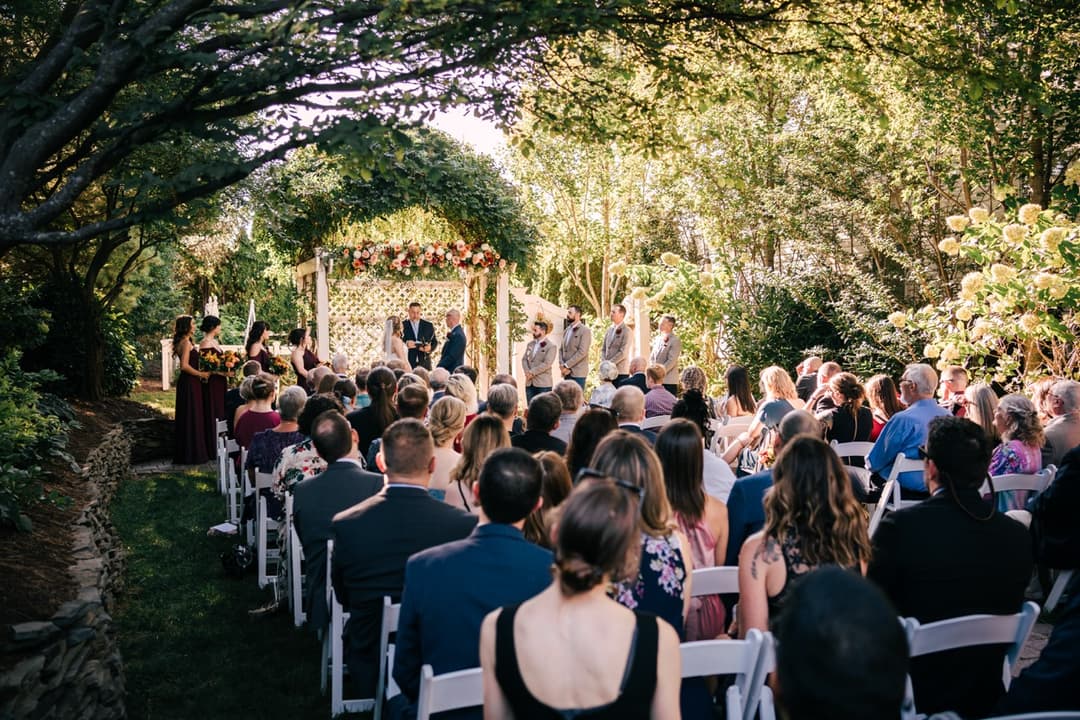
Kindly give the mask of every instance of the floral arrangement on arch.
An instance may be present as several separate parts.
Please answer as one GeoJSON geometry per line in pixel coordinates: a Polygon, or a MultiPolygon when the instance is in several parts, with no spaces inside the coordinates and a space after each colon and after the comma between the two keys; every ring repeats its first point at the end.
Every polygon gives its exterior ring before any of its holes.
{"type": "MultiPolygon", "coordinates": [[[[507,263],[489,243],[469,243],[460,239],[453,243],[437,241],[426,243],[395,240],[390,242],[364,243],[342,249],[336,254],[343,259],[345,268],[351,268],[353,274],[357,275],[367,272],[374,272],[379,274],[409,276],[416,275],[444,274],[448,271],[465,271],[472,270],[486,272],[493,266],[506,267],[507,263]]],[[[348,269],[343,270],[348,275],[348,269]]]]}

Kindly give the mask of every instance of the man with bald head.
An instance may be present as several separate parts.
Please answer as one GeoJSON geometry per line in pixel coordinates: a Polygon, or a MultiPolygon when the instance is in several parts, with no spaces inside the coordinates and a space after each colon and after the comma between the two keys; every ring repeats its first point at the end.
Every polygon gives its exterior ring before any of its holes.
{"type": "Polygon", "coordinates": [[[641,423],[645,418],[645,395],[637,387],[630,385],[624,385],[616,390],[612,398],[610,410],[615,416],[620,429],[640,435],[654,446],[656,439],[656,435],[652,430],[641,429],[641,423]]]}
{"type": "Polygon", "coordinates": [[[466,338],[461,325],[461,315],[459,310],[451,309],[446,313],[445,321],[448,331],[440,360],[438,364],[438,368],[444,368],[451,373],[458,367],[464,364],[466,344],[466,338]]]}

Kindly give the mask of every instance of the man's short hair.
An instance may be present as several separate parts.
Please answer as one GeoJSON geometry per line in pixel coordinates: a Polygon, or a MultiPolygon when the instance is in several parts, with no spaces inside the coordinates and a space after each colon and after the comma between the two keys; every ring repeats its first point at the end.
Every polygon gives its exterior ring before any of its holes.
{"type": "Polygon", "coordinates": [[[367,384],[367,379],[370,372],[370,368],[362,367],[355,372],[355,382],[359,393],[360,392],[366,392],[367,384]]]}
{"type": "Polygon", "coordinates": [[[261,372],[262,365],[256,360],[249,360],[243,364],[241,372],[243,377],[248,377],[253,376],[261,372]]]}
{"type": "Polygon", "coordinates": [[[620,303],[616,303],[612,305],[612,310],[619,310],[624,316],[627,311],[625,305],[620,303]]]}
{"type": "Polygon", "coordinates": [[[647,367],[645,371],[648,380],[657,385],[662,384],[666,376],[667,370],[661,365],[655,364],[647,367]]]}
{"type": "Polygon", "coordinates": [[[562,402],[554,392],[546,392],[534,396],[528,405],[527,422],[527,429],[548,432],[554,429],[562,412],[562,402]]]}
{"type": "Polygon", "coordinates": [[[637,356],[632,358],[629,365],[629,370],[630,374],[635,374],[638,372],[643,372],[647,366],[647,360],[641,356],[637,356]]]}
{"type": "Polygon", "coordinates": [[[339,374],[343,374],[348,371],[349,360],[348,355],[342,352],[338,352],[333,355],[331,363],[331,366],[334,372],[339,374]]]}
{"type": "Polygon", "coordinates": [[[956,489],[980,487],[987,476],[992,453],[992,443],[986,431],[969,419],[952,416],[943,416],[932,419],[929,424],[926,447],[926,455],[937,467],[942,485],[952,484],[956,489]]]}
{"type": "Polygon", "coordinates": [[[641,420],[644,415],[645,403],[644,393],[637,387],[630,385],[624,385],[617,389],[613,395],[610,407],[610,411],[615,415],[617,421],[621,423],[635,423],[641,420]]]}
{"type": "Polygon", "coordinates": [[[294,385],[286,388],[278,395],[278,405],[279,415],[282,420],[296,420],[302,411],[308,397],[306,391],[298,386],[294,385]]]}
{"type": "Polygon", "coordinates": [[[572,310],[576,312],[579,316],[582,314],[582,310],[581,306],[574,304],[568,306],[568,310],[572,310]]]}
{"type": "Polygon", "coordinates": [[[517,382],[513,375],[506,373],[498,373],[491,379],[490,387],[499,384],[508,384],[517,389],[517,382]]]}
{"type": "Polygon", "coordinates": [[[671,323],[674,328],[677,321],[674,315],[666,314],[661,317],[661,320],[665,320],[671,323]]]}
{"type": "Polygon", "coordinates": [[[427,472],[434,454],[434,445],[429,430],[418,420],[411,417],[393,422],[383,433],[381,450],[388,475],[416,476],[427,472]]]}
{"type": "Polygon", "coordinates": [[[408,308],[411,309],[415,307],[416,308],[420,308],[422,307],[421,303],[414,301],[409,303],[408,308]]]}
{"type": "Polygon", "coordinates": [[[491,387],[488,394],[487,403],[487,410],[492,413],[502,418],[507,419],[512,417],[516,414],[518,406],[518,392],[516,388],[506,383],[499,383],[491,387]]]}
{"type": "Polygon", "coordinates": [[[837,363],[833,361],[829,361],[822,364],[818,371],[819,375],[824,378],[830,378],[842,370],[841,366],[837,363]]]}
{"type": "Polygon", "coordinates": [[[439,391],[445,389],[447,381],[450,376],[450,372],[445,368],[441,367],[437,367],[429,374],[429,384],[433,391],[439,391]]]}
{"type": "Polygon", "coordinates": [[[430,401],[429,395],[422,381],[401,387],[396,395],[395,404],[400,418],[414,418],[419,419],[423,417],[430,401]]]}
{"type": "Polygon", "coordinates": [[[477,369],[471,366],[461,365],[454,369],[454,374],[461,374],[467,376],[472,381],[474,385],[477,383],[479,375],[477,369]]]}
{"type": "Polygon", "coordinates": [[[965,384],[969,378],[969,373],[963,366],[955,365],[950,365],[943,370],[942,375],[943,379],[947,378],[954,381],[959,377],[962,378],[965,384]]]}
{"type": "Polygon", "coordinates": [[[816,373],[823,363],[822,358],[815,356],[810,356],[803,360],[803,373],[816,373]]]}
{"type": "Polygon", "coordinates": [[[931,396],[935,393],[938,383],[937,372],[930,366],[924,363],[908,364],[904,369],[903,377],[915,384],[918,394],[926,396],[931,396]]]}
{"type": "Polygon", "coordinates": [[[328,410],[316,417],[311,426],[311,437],[315,448],[320,457],[329,464],[334,462],[348,455],[353,446],[351,425],[341,413],[335,410],[328,410]]]}
{"type": "Polygon", "coordinates": [[[1061,380],[1054,383],[1050,389],[1050,394],[1061,399],[1063,403],[1063,412],[1068,413],[1076,411],[1080,406],[1080,382],[1072,380],[1061,380]]]}
{"type": "Polygon", "coordinates": [[[576,381],[569,380],[562,380],[552,390],[559,398],[562,404],[562,412],[567,413],[576,412],[582,408],[584,401],[583,391],[576,381]]]}
{"type": "Polygon", "coordinates": [[[537,320],[533,322],[533,326],[541,328],[544,334],[549,333],[551,328],[550,324],[545,320],[537,320]]]}
{"type": "Polygon", "coordinates": [[[833,566],[814,570],[793,585],[783,613],[776,622],[778,698],[792,720],[854,720],[897,717],[903,704],[908,666],[908,647],[904,630],[882,591],[856,573],[833,566]]]}
{"type": "Polygon", "coordinates": [[[778,426],[778,433],[783,444],[800,434],[810,434],[820,438],[822,434],[822,428],[820,422],[810,413],[804,410],[798,410],[787,413],[781,420],[778,426]]]}
{"type": "Polygon", "coordinates": [[[508,524],[515,523],[525,518],[534,509],[541,494],[543,479],[543,471],[541,463],[525,450],[511,447],[495,449],[483,463],[478,477],[480,499],[484,513],[492,522],[508,524]]]}

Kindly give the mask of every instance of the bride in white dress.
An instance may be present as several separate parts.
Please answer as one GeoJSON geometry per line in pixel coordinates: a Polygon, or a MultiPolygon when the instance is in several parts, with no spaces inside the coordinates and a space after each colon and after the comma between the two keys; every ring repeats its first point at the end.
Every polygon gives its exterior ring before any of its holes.
{"type": "Polygon", "coordinates": [[[388,362],[393,359],[408,361],[407,349],[402,338],[403,332],[403,327],[401,319],[396,316],[389,316],[385,322],[383,342],[385,362],[388,362]]]}

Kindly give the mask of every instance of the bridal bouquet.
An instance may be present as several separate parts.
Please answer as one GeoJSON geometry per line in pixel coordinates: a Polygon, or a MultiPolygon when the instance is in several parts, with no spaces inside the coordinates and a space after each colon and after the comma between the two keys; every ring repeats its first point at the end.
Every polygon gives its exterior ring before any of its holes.
{"type": "Polygon", "coordinates": [[[270,373],[277,376],[284,376],[290,369],[290,365],[288,361],[281,357],[276,355],[271,357],[271,365],[269,369],[270,373]]]}
{"type": "Polygon", "coordinates": [[[232,351],[221,351],[213,349],[199,350],[199,370],[220,373],[231,376],[240,362],[238,354],[232,351]]]}

